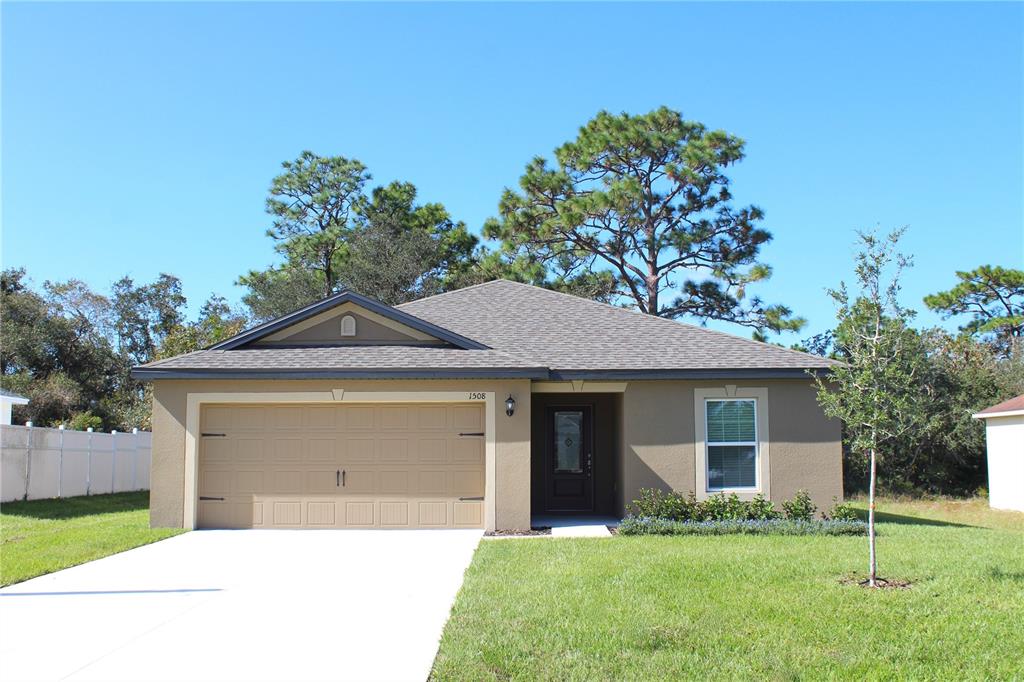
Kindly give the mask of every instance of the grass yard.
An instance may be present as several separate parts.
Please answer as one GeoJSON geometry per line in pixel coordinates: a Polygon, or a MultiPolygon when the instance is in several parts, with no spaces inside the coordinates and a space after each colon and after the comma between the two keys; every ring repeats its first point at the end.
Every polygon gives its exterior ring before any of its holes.
{"type": "Polygon", "coordinates": [[[1024,514],[989,511],[984,500],[880,503],[880,574],[913,581],[911,589],[870,590],[839,582],[846,576],[864,577],[867,554],[865,537],[616,537],[609,539],[543,539],[484,541],[478,549],[443,635],[432,677],[438,680],[628,680],[684,678],[747,679],[1024,679],[1024,631],[1020,627],[1024,606],[1024,514]]]}
{"type": "Polygon", "coordinates": [[[179,529],[150,529],[149,524],[149,493],[144,491],[62,499],[13,502],[0,505],[0,585],[9,585],[169,537],[183,531],[179,529]]]}

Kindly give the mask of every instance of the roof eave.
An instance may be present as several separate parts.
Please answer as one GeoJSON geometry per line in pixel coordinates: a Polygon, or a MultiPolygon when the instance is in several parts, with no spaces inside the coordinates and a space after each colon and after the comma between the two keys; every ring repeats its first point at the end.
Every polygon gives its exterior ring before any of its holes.
{"type": "Polygon", "coordinates": [[[977,419],[983,419],[1005,417],[1024,416],[1024,409],[1018,409],[1016,410],[1011,410],[996,412],[981,412],[972,414],[972,418],[977,419]]]}
{"type": "Polygon", "coordinates": [[[730,368],[720,369],[708,368],[690,369],[679,368],[675,369],[653,369],[593,370],[573,369],[551,370],[551,380],[647,380],[670,379],[741,379],[808,378],[812,376],[825,376],[830,372],[829,368],[730,368]]]}
{"type": "Polygon", "coordinates": [[[548,379],[549,375],[547,368],[443,368],[327,369],[262,369],[258,370],[220,369],[162,369],[137,367],[132,369],[131,375],[134,379],[145,381],[168,379],[366,379],[478,379],[482,378],[548,379]]]}

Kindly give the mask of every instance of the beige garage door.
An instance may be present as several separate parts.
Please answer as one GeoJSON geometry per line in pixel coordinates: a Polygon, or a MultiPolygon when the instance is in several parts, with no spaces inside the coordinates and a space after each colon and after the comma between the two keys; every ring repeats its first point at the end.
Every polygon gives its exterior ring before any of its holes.
{"type": "Polygon", "coordinates": [[[202,408],[199,465],[198,527],[203,528],[416,528],[483,527],[484,462],[484,412],[481,404],[248,405],[209,405],[202,408]]]}

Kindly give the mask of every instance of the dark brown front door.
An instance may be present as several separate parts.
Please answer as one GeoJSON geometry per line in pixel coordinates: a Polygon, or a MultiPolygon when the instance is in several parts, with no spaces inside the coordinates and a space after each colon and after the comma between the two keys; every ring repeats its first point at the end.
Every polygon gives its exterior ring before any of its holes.
{"type": "Polygon", "coordinates": [[[545,496],[546,510],[550,512],[594,512],[593,441],[592,406],[549,406],[545,415],[546,446],[545,463],[545,496]]]}

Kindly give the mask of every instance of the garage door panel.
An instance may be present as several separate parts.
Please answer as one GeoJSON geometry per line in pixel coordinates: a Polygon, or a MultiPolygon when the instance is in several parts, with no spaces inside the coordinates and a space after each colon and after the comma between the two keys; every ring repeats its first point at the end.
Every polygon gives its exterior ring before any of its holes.
{"type": "Polygon", "coordinates": [[[403,470],[396,470],[394,471],[386,470],[379,473],[379,493],[386,495],[407,495],[411,492],[409,489],[409,476],[407,471],[403,470]]]}
{"type": "Polygon", "coordinates": [[[417,458],[420,463],[442,463],[446,461],[447,457],[447,443],[445,439],[431,438],[421,438],[417,444],[417,458]]]}
{"type": "Polygon", "coordinates": [[[478,438],[462,438],[452,442],[452,461],[458,463],[482,463],[484,454],[484,444],[482,439],[478,438]]]}
{"type": "Polygon", "coordinates": [[[367,430],[371,430],[375,428],[375,407],[351,407],[344,410],[346,418],[344,428],[350,431],[367,430]]]}
{"type": "Polygon", "coordinates": [[[449,408],[445,406],[418,406],[414,408],[416,415],[416,424],[419,429],[433,431],[440,430],[444,430],[448,428],[448,419],[447,419],[449,408]]]}
{"type": "Polygon", "coordinates": [[[305,407],[305,425],[307,429],[314,430],[335,430],[344,427],[337,423],[338,408],[331,406],[326,407],[305,407]]]}
{"type": "Polygon", "coordinates": [[[272,405],[204,406],[201,423],[221,436],[200,439],[199,495],[224,499],[199,501],[199,527],[234,528],[328,528],[367,527],[389,528],[480,527],[483,521],[483,502],[459,497],[482,497],[484,484],[484,438],[458,435],[460,431],[482,430],[483,410],[481,405],[272,405]]]}
{"type": "Polygon", "coordinates": [[[409,526],[409,503],[404,501],[397,501],[393,502],[380,502],[380,522],[382,526],[409,526]]]}
{"type": "Polygon", "coordinates": [[[344,460],[344,441],[331,437],[311,437],[308,441],[306,449],[307,459],[312,462],[336,462],[344,460]]]}
{"type": "Polygon", "coordinates": [[[379,461],[383,463],[409,462],[409,443],[408,439],[402,438],[384,438],[380,440],[379,461]]]}
{"type": "Polygon", "coordinates": [[[288,501],[275,501],[273,504],[273,522],[275,526],[286,526],[297,527],[302,525],[302,505],[301,501],[292,500],[288,501]]]}
{"type": "Polygon", "coordinates": [[[334,526],[336,522],[336,503],[332,501],[328,502],[322,501],[313,501],[307,503],[307,524],[311,526],[334,526]]]}
{"type": "Polygon", "coordinates": [[[273,441],[273,456],[275,461],[292,461],[301,459],[304,451],[304,442],[300,436],[295,438],[275,438],[273,441]]]}
{"type": "Polygon", "coordinates": [[[301,493],[303,490],[303,472],[296,470],[271,470],[266,473],[267,491],[271,493],[287,494],[288,493],[301,493]]]}
{"type": "Polygon", "coordinates": [[[346,523],[350,526],[373,526],[375,517],[374,512],[375,503],[371,502],[350,502],[345,503],[346,515],[346,523]]]}
{"type": "Polygon", "coordinates": [[[236,431],[261,431],[265,429],[267,422],[267,408],[260,406],[235,407],[232,422],[230,429],[236,431]]]}
{"type": "Polygon", "coordinates": [[[454,525],[461,527],[479,527],[483,525],[483,502],[474,502],[458,501],[454,503],[454,525]]]}
{"type": "Polygon", "coordinates": [[[259,470],[250,471],[240,470],[235,475],[235,482],[232,492],[253,494],[264,492],[264,472],[259,470]]]}
{"type": "Polygon", "coordinates": [[[447,472],[444,470],[421,470],[419,473],[418,493],[425,495],[445,495],[448,489],[447,472]]]}
{"type": "Polygon", "coordinates": [[[407,430],[409,427],[409,414],[410,408],[405,406],[386,406],[381,408],[381,428],[384,430],[407,430]]]}
{"type": "Polygon", "coordinates": [[[306,491],[313,493],[339,493],[338,484],[337,470],[334,469],[330,470],[310,471],[306,473],[306,491]]]}
{"type": "Polygon", "coordinates": [[[249,438],[239,438],[236,440],[228,440],[222,441],[233,445],[232,451],[232,455],[239,460],[249,462],[260,462],[265,460],[266,450],[266,444],[263,439],[249,438]]]}
{"type": "Polygon", "coordinates": [[[279,430],[300,430],[304,428],[303,419],[303,413],[305,408],[298,406],[292,407],[277,407],[271,408],[273,427],[279,430]]]}
{"type": "Polygon", "coordinates": [[[378,441],[373,438],[348,438],[344,441],[345,452],[344,456],[346,461],[353,462],[373,462],[377,460],[378,441]]]}

